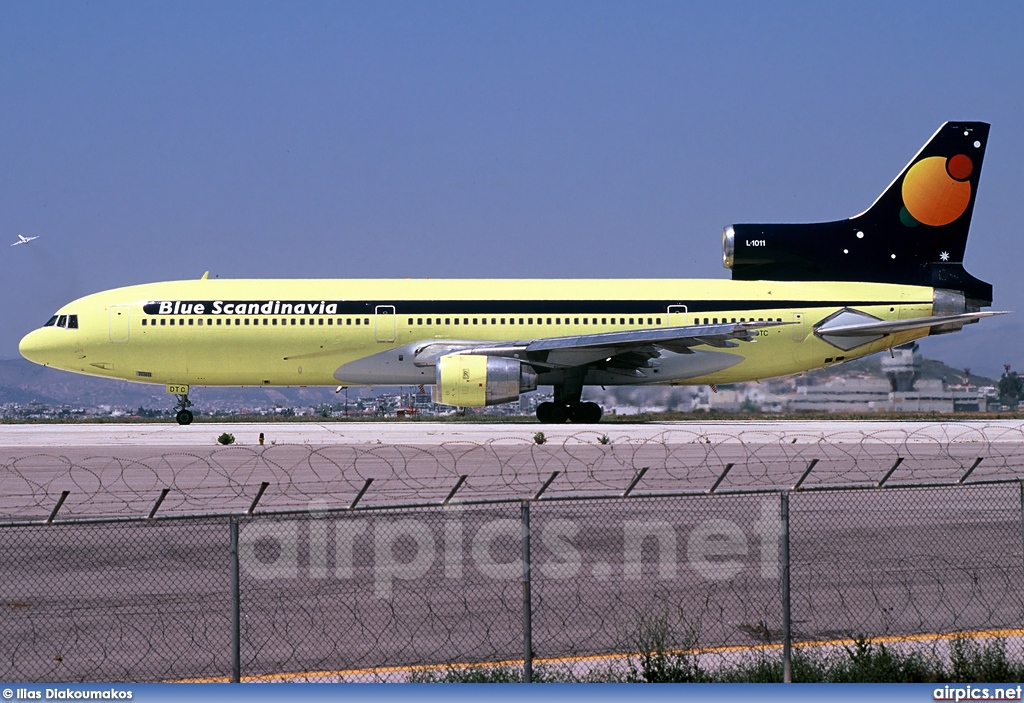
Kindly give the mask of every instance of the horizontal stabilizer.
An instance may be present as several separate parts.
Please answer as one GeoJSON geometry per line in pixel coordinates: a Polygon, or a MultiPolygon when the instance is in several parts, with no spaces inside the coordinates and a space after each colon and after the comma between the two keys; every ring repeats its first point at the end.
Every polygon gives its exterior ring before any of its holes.
{"type": "Polygon", "coordinates": [[[915,330],[928,329],[934,334],[958,330],[965,324],[975,322],[982,318],[1007,313],[999,311],[991,311],[923,317],[900,320],[877,320],[865,314],[849,310],[845,310],[828,319],[818,326],[815,333],[819,338],[837,348],[848,351],[862,345],[876,341],[890,334],[915,330]]]}
{"type": "Polygon", "coordinates": [[[981,318],[998,315],[1007,314],[1007,311],[986,311],[951,315],[935,316],[902,320],[832,325],[828,323],[818,328],[817,333],[821,336],[851,337],[880,334],[888,334],[951,324],[962,324],[976,321],[981,318]]]}

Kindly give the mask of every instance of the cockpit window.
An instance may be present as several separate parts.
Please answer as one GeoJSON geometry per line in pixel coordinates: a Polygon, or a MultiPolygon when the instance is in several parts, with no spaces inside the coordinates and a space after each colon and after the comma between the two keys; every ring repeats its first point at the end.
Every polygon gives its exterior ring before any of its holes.
{"type": "Polygon", "coordinates": [[[53,315],[42,327],[50,327],[54,326],[69,329],[78,329],[79,327],[77,315],[53,315]]]}

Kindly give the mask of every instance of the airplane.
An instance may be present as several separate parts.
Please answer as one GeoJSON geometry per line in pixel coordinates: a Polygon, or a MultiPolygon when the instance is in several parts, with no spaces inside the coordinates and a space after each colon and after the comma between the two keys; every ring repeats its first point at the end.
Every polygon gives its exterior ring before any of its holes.
{"type": "Polygon", "coordinates": [[[24,235],[18,234],[19,240],[11,244],[11,246],[16,246],[24,244],[39,238],[38,236],[28,237],[22,236],[24,235]]]}
{"type": "Polygon", "coordinates": [[[716,385],[777,377],[829,366],[896,347],[929,335],[948,333],[1002,312],[981,310],[992,305],[992,286],[968,273],[962,265],[989,129],[983,122],[945,122],[867,211],[847,219],[815,224],[733,224],[722,231],[723,259],[729,279],[529,280],[236,280],[203,278],[126,286],[82,297],[60,308],[42,327],[28,333],[18,345],[22,356],[36,363],[78,373],[162,385],[177,398],[176,419],[182,426],[192,422],[190,386],[272,386],[432,385],[434,402],[457,407],[481,407],[510,402],[540,386],[553,386],[553,401],[539,403],[536,413],[540,423],[596,423],[603,414],[599,404],[581,401],[585,385],[716,385]]]}

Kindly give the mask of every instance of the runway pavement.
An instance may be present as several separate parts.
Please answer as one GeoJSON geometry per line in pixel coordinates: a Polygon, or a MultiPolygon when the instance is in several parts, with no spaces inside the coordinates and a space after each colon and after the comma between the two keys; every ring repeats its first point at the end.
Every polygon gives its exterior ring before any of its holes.
{"type": "Polygon", "coordinates": [[[541,430],[552,444],[596,442],[598,437],[607,436],[613,443],[653,441],[682,444],[700,437],[716,442],[769,443],[794,440],[798,443],[860,441],[864,438],[876,442],[1005,442],[1024,443],[1024,422],[1015,420],[957,422],[831,421],[693,422],[641,423],[600,423],[596,425],[543,425],[532,423],[433,423],[420,421],[315,423],[311,422],[195,423],[186,427],[170,423],[118,424],[0,424],[0,447],[77,447],[132,446],[197,447],[212,445],[222,432],[234,434],[238,445],[257,446],[259,433],[265,433],[265,441],[283,444],[388,444],[433,445],[455,442],[513,444],[533,441],[533,435],[541,430]]]}

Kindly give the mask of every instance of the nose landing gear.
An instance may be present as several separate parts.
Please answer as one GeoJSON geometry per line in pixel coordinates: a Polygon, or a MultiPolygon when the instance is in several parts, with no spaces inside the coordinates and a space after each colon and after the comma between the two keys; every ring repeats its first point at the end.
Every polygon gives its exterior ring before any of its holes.
{"type": "Polygon", "coordinates": [[[194,404],[188,399],[188,393],[183,394],[176,394],[178,401],[176,419],[179,425],[188,425],[193,421],[194,417],[192,412],[187,409],[194,404]]]}

